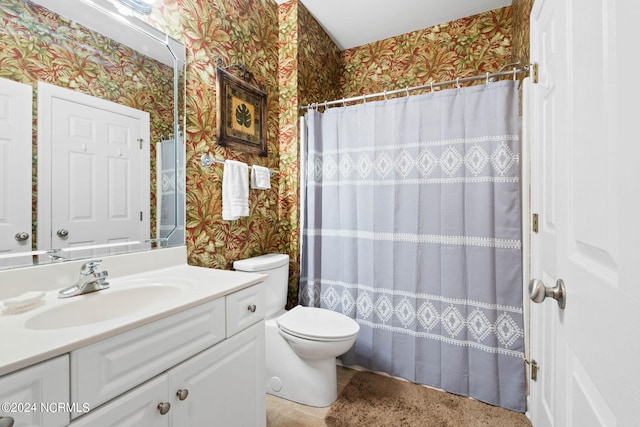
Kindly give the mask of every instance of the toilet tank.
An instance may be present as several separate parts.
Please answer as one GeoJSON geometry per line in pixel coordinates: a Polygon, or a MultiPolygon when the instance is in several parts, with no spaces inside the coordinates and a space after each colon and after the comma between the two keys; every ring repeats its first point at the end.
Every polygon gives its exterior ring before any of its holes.
{"type": "Polygon", "coordinates": [[[289,255],[283,254],[268,254],[241,260],[238,260],[233,263],[233,268],[238,271],[261,273],[269,276],[264,280],[265,290],[265,297],[266,309],[265,316],[267,319],[283,312],[287,301],[288,285],[289,255]]]}

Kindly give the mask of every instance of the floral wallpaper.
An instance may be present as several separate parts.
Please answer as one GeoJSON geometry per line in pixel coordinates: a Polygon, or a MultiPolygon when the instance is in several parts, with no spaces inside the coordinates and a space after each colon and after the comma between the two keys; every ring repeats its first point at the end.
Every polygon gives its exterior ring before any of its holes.
{"type": "Polygon", "coordinates": [[[281,148],[280,137],[279,28],[278,6],[271,0],[165,0],[150,17],[154,24],[185,44],[187,51],[186,86],[186,131],[187,245],[189,264],[214,268],[229,269],[235,260],[273,252],[289,253],[296,259],[295,254],[290,251],[291,234],[298,231],[290,225],[290,209],[297,210],[297,204],[288,195],[287,187],[292,179],[297,180],[297,172],[288,170],[293,162],[281,148]],[[217,57],[225,64],[244,64],[267,92],[267,138],[268,154],[265,158],[216,145],[216,88],[215,67],[217,57]],[[234,159],[251,165],[256,164],[279,170],[279,174],[272,176],[271,190],[250,190],[249,201],[250,215],[234,221],[222,220],[221,197],[223,166],[216,164],[207,169],[200,166],[200,156],[207,152],[217,159],[234,159]]]}
{"type": "Polygon", "coordinates": [[[342,53],[331,39],[301,2],[299,6],[299,20],[300,36],[298,58],[298,82],[300,101],[300,105],[307,105],[313,102],[331,101],[342,97],[340,85],[340,79],[342,67],[342,53]]]}
{"type": "Polygon", "coordinates": [[[297,297],[299,274],[300,216],[299,201],[299,158],[298,127],[299,107],[319,98],[330,100],[339,97],[340,51],[304,6],[297,0],[292,0],[279,6],[280,26],[279,65],[280,91],[280,135],[281,165],[286,165],[287,174],[283,177],[280,194],[283,218],[283,230],[288,230],[289,239],[287,252],[291,256],[288,302],[289,307],[297,304],[297,297]]]}
{"type": "Polygon", "coordinates": [[[299,220],[298,197],[299,153],[297,125],[298,87],[297,73],[298,65],[297,51],[298,41],[298,9],[295,1],[290,1],[279,6],[279,37],[278,56],[279,100],[279,137],[283,175],[279,191],[280,197],[283,230],[288,234],[288,242],[283,242],[283,246],[287,247],[286,251],[290,256],[290,276],[287,301],[288,308],[296,304],[299,273],[299,220]]]}
{"type": "Polygon", "coordinates": [[[512,5],[514,25],[513,24],[512,50],[513,54],[512,57],[514,62],[519,61],[523,64],[528,64],[530,61],[530,14],[533,6],[534,0],[513,0],[512,5]]]}
{"type": "Polygon", "coordinates": [[[513,22],[511,7],[506,7],[398,36],[343,51],[343,71],[341,77],[342,96],[347,97],[380,92],[454,79],[458,77],[466,77],[496,71],[503,65],[511,62],[511,35],[513,22]]]}
{"type": "Polygon", "coordinates": [[[187,85],[187,245],[190,264],[223,269],[231,268],[234,260],[274,252],[290,254],[289,306],[296,304],[299,273],[299,178],[298,109],[300,102],[319,97],[333,100],[339,93],[340,51],[302,4],[293,0],[278,6],[271,0],[194,0],[186,1],[164,0],[162,7],[151,17],[155,24],[186,45],[188,54],[186,75],[187,85]],[[215,60],[218,56],[226,63],[245,63],[258,81],[266,86],[268,95],[268,158],[263,158],[220,147],[215,144],[216,129],[215,92],[215,60]],[[250,190],[250,216],[234,221],[223,221],[221,215],[221,184],[223,168],[214,166],[210,169],[203,169],[198,162],[205,151],[220,159],[235,159],[251,164],[258,164],[280,170],[272,179],[272,189],[265,191],[250,190]]]}
{"type": "MultiPolygon", "coordinates": [[[[32,199],[33,247],[36,248],[37,204],[37,111],[37,82],[40,81],[75,90],[97,97],[149,112],[151,125],[151,188],[155,188],[156,162],[155,144],[161,135],[171,132],[173,128],[173,72],[171,68],[75,23],[67,20],[44,8],[22,0],[0,0],[0,77],[31,85],[33,89],[33,172],[32,199]]],[[[155,235],[155,214],[156,207],[155,192],[151,192],[151,235],[155,235]]]]}

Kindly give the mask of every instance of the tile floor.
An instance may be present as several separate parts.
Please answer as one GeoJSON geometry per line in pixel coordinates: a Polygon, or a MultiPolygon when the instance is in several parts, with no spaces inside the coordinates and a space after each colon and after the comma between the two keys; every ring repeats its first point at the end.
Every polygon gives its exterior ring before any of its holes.
{"type": "MultiPolygon", "coordinates": [[[[267,413],[267,427],[325,427],[324,418],[328,412],[330,407],[320,408],[307,406],[276,397],[267,393],[266,403],[267,413]]],[[[337,366],[338,393],[340,393],[352,377],[358,371],[340,366],[337,366]]]]}
{"type": "MultiPolygon", "coordinates": [[[[266,393],[267,427],[326,427],[324,419],[330,407],[319,408],[307,406],[276,397],[266,393]]],[[[337,373],[338,393],[339,395],[358,370],[352,369],[337,365],[337,373]]]]}

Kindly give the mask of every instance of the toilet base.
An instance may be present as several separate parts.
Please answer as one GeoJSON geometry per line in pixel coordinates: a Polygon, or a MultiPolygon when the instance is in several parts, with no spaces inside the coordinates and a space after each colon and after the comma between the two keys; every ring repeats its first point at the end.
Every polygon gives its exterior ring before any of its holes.
{"type": "Polygon", "coordinates": [[[265,329],[266,339],[265,343],[266,363],[266,392],[279,397],[309,406],[320,407],[330,406],[337,398],[337,378],[336,357],[326,359],[314,360],[303,359],[294,352],[286,339],[281,336],[275,319],[270,319],[265,322],[265,329]]]}

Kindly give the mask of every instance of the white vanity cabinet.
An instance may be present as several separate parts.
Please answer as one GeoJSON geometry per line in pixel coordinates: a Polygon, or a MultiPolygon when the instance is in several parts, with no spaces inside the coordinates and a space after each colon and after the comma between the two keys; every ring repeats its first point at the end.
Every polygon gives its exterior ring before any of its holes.
{"type": "Polygon", "coordinates": [[[69,358],[67,354],[55,358],[4,376],[0,377],[0,417],[11,417],[14,421],[14,427],[61,427],[69,424],[69,413],[67,407],[69,396],[69,358]]]}
{"type": "MultiPolygon", "coordinates": [[[[86,403],[93,409],[196,354],[201,351],[225,339],[225,297],[206,303],[71,352],[71,401],[86,403]]],[[[83,414],[74,413],[72,419],[83,414]]]]}
{"type": "Polygon", "coordinates": [[[262,426],[266,425],[264,378],[264,303],[263,284],[258,284],[222,298],[73,352],[71,357],[72,401],[92,401],[92,411],[86,415],[74,414],[76,419],[70,426],[77,427],[169,426],[180,427],[239,426],[262,426]],[[201,351],[186,357],[179,356],[181,350],[194,342],[194,335],[204,342],[214,341],[201,351]],[[228,325],[229,316],[232,312],[237,314],[230,316],[237,325],[228,325]],[[229,327],[236,332],[232,335],[227,334],[229,327]],[[107,402],[94,410],[94,405],[107,402]],[[211,313],[211,318],[206,318],[206,313],[211,313]]]}

